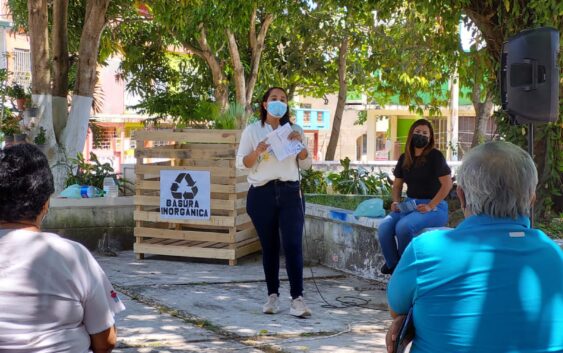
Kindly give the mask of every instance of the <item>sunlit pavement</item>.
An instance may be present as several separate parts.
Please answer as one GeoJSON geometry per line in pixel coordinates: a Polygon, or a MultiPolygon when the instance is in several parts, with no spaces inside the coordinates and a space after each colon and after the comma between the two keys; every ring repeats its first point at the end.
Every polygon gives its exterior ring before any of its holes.
{"type": "Polygon", "coordinates": [[[189,259],[155,256],[146,256],[144,260],[135,260],[133,252],[120,252],[117,257],[96,257],[119,292],[128,309],[117,316],[118,344],[114,352],[142,352],[146,353],[169,352],[384,352],[385,329],[390,323],[386,303],[384,286],[378,283],[363,280],[320,266],[305,269],[305,300],[314,313],[308,320],[289,316],[289,288],[282,260],[280,299],[280,312],[275,315],[262,315],[261,308],[266,296],[266,290],[260,258],[255,255],[244,259],[236,266],[229,266],[224,263],[189,259]],[[342,302],[359,304],[355,306],[347,306],[342,302]],[[319,291],[331,307],[324,302],[319,291]]]}

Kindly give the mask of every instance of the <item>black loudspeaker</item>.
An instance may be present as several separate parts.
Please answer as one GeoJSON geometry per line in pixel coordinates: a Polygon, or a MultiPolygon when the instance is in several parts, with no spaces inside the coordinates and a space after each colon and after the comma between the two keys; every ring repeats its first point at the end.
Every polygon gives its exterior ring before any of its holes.
{"type": "Polygon", "coordinates": [[[559,45],[559,32],[554,28],[544,27],[536,29],[526,30],[510,38],[504,43],[501,58],[501,68],[500,79],[502,108],[519,123],[544,123],[557,121],[559,114],[559,69],[558,65],[559,45]]]}

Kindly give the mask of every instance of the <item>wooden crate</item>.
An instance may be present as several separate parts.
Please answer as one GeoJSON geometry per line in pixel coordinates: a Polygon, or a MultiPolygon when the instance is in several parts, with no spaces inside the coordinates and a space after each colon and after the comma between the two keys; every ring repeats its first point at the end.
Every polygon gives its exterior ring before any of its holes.
{"type": "Polygon", "coordinates": [[[235,265],[238,258],[260,250],[260,244],[251,221],[246,212],[246,197],[249,186],[246,179],[247,173],[236,169],[235,164],[236,152],[241,134],[240,130],[168,130],[136,131],[133,138],[136,142],[135,154],[137,161],[135,170],[136,176],[134,251],[138,259],[142,259],[145,254],[153,254],[229,260],[229,265],[235,265]],[[160,219],[160,170],[176,170],[209,171],[211,178],[211,214],[209,220],[194,220],[160,219]]]}

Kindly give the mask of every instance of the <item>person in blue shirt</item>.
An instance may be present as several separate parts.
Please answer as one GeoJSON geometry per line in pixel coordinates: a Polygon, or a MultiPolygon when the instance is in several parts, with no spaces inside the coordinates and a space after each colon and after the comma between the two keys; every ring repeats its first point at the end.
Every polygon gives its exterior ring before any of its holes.
{"type": "Polygon", "coordinates": [[[530,228],[529,211],[534,201],[538,175],[532,158],[522,149],[508,142],[491,142],[475,147],[467,153],[458,172],[458,195],[466,218],[456,229],[431,231],[413,239],[404,252],[388,285],[388,300],[394,320],[387,335],[387,348],[390,353],[404,314],[412,307],[415,331],[411,353],[457,352],[502,353],[563,352],[563,251],[541,230],[530,228]]]}

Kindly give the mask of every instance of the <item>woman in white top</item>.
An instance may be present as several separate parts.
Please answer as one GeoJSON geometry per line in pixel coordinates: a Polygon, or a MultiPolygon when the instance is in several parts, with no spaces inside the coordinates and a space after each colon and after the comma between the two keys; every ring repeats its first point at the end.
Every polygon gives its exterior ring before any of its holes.
{"type": "Polygon", "coordinates": [[[0,150],[0,352],[37,353],[66,352],[70,353],[111,352],[116,342],[114,314],[125,309],[100,266],[86,248],[75,242],[64,239],[55,234],[41,232],[39,227],[48,210],[49,198],[54,191],[53,179],[47,159],[35,145],[19,144],[0,150]]]}
{"type": "Polygon", "coordinates": [[[250,187],[247,198],[247,211],[256,229],[261,242],[263,257],[263,264],[269,297],[263,307],[263,313],[274,314],[279,310],[279,284],[280,232],[286,260],[286,268],[290,284],[290,292],[292,299],[289,314],[300,317],[308,317],[312,313],[303,300],[303,265],[302,242],[304,219],[304,205],[299,184],[299,164],[310,160],[306,145],[302,145],[299,153],[279,161],[270,147],[267,134],[289,123],[292,131],[287,138],[294,141],[304,142],[303,129],[289,121],[289,110],[287,104],[287,95],[284,89],[272,86],[263,96],[260,107],[260,120],[246,127],[242,134],[241,140],[237,155],[237,167],[241,169],[250,169],[248,180],[250,187]]]}

